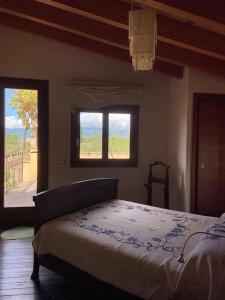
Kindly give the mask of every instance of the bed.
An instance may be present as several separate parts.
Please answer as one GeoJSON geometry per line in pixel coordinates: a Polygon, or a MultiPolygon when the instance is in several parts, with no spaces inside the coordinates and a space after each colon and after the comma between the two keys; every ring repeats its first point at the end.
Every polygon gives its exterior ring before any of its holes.
{"type": "Polygon", "coordinates": [[[225,240],[218,237],[195,235],[187,244],[185,250],[185,263],[181,265],[178,261],[183,246],[188,237],[197,231],[225,234],[225,215],[218,218],[197,215],[154,207],[118,199],[117,194],[118,179],[103,178],[77,182],[70,185],[41,193],[34,197],[36,215],[35,236],[33,243],[34,249],[34,267],[32,279],[38,279],[39,265],[42,265],[70,279],[76,280],[81,285],[96,290],[98,294],[107,295],[106,299],[146,299],[150,300],[185,299],[225,299],[223,284],[225,277],[225,240]]]}

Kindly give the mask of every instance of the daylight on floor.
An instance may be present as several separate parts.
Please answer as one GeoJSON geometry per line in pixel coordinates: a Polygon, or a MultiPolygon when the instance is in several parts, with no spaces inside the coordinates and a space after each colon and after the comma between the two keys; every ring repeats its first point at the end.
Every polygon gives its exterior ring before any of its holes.
{"type": "Polygon", "coordinates": [[[7,89],[5,89],[5,155],[4,174],[5,180],[4,207],[22,207],[33,206],[32,196],[36,193],[37,181],[37,90],[7,89]]]}

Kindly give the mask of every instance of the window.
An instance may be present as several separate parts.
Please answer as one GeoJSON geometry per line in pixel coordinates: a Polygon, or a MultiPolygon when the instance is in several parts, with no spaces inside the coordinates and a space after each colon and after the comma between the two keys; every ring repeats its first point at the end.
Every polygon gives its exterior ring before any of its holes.
{"type": "Polygon", "coordinates": [[[137,166],[138,154],[138,106],[114,106],[110,107],[105,107],[97,110],[79,109],[72,113],[71,144],[71,166],[137,166]]]}

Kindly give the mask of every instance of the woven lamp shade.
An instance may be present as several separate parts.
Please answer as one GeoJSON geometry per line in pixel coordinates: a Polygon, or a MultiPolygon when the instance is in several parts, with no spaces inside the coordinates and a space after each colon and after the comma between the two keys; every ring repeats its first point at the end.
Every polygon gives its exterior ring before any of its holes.
{"type": "Polygon", "coordinates": [[[153,68],[153,64],[155,59],[155,50],[157,42],[157,33],[156,10],[149,8],[144,8],[146,9],[131,10],[129,13],[129,48],[133,66],[135,71],[142,70],[150,70],[153,68]]]}

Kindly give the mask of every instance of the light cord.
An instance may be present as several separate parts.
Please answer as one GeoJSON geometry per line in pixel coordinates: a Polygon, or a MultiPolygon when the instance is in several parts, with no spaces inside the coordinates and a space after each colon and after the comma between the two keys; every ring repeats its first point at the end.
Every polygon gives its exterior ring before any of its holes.
{"type": "Polygon", "coordinates": [[[178,259],[177,261],[180,263],[184,263],[185,262],[184,259],[184,250],[186,246],[186,245],[191,237],[197,234],[203,234],[210,235],[212,236],[225,238],[225,236],[217,234],[207,232],[199,231],[200,232],[196,232],[190,235],[186,240],[184,244],[182,249],[181,254],[178,259]]]}

